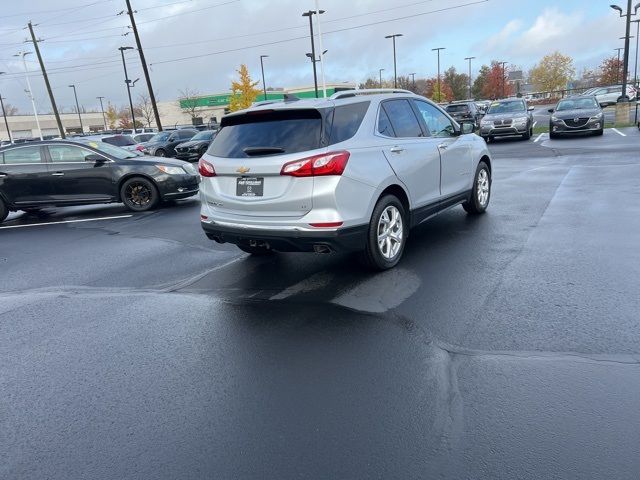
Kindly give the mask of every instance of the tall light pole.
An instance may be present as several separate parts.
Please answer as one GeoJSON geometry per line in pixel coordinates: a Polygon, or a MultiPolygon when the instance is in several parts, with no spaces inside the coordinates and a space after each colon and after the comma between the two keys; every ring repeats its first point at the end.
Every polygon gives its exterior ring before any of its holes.
{"type": "Polygon", "coordinates": [[[319,0],[315,0],[316,11],[319,13],[316,17],[316,23],[317,27],[320,53],[320,58],[319,58],[321,70],[321,75],[323,94],[323,98],[327,97],[325,76],[324,63],[324,55],[327,51],[323,49],[323,40],[321,24],[320,19],[320,15],[326,12],[319,8],[319,0]]]}
{"type": "Polygon", "coordinates": [[[31,101],[37,127],[39,134],[40,140],[43,140],[43,138],[38,116],[34,98],[29,78],[27,71],[25,56],[34,53],[32,52],[18,52],[20,53],[13,55],[17,57],[21,56],[23,61],[23,65],[25,73],[25,77],[27,85],[27,90],[25,91],[29,97],[31,101]]]}
{"type": "Polygon", "coordinates": [[[409,74],[412,78],[412,87],[415,94],[415,77],[416,73],[414,72],[409,74]]]}
{"type": "MultiPolygon", "coordinates": [[[[313,27],[313,15],[317,13],[315,10],[310,10],[302,14],[303,17],[308,17],[309,21],[310,34],[311,42],[311,50],[313,71],[314,81],[314,85],[315,97],[318,98],[318,88],[317,75],[316,62],[315,43],[313,27]]],[[[320,13],[324,13],[324,11],[320,10],[320,13]]]]}
{"type": "Polygon", "coordinates": [[[623,48],[625,47],[618,47],[620,48],[615,48],[613,49],[617,51],[617,55],[616,74],[616,82],[620,84],[620,52],[625,49],[623,48]]]}
{"type": "Polygon", "coordinates": [[[269,55],[260,55],[261,71],[262,75],[262,79],[264,94],[264,100],[267,100],[267,92],[265,80],[264,68],[263,59],[269,57],[269,55]]]}
{"type": "Polygon", "coordinates": [[[638,52],[640,32],[640,19],[636,19],[631,22],[636,23],[637,27],[636,40],[635,61],[634,72],[634,87],[636,90],[636,99],[635,112],[634,123],[638,123],[638,107],[637,103],[638,99],[638,91],[637,93],[638,85],[638,52]]]}
{"type": "Polygon", "coordinates": [[[399,37],[403,36],[403,34],[395,34],[391,35],[385,36],[385,39],[392,39],[393,45],[393,53],[394,73],[394,88],[397,88],[397,69],[396,48],[396,38],[399,37]]]}
{"type": "Polygon", "coordinates": [[[632,14],[632,0],[627,0],[627,9],[626,14],[624,14],[622,8],[616,5],[610,5],[614,10],[618,11],[620,17],[625,17],[625,34],[624,41],[625,39],[624,51],[622,87],[621,102],[628,102],[627,89],[628,64],[629,62],[629,51],[630,29],[631,17],[637,15],[638,10],[640,7],[640,3],[636,4],[632,14]]]}
{"type": "Polygon", "coordinates": [[[124,50],[132,50],[134,47],[119,47],[118,49],[121,53],[123,66],[125,75],[125,83],[127,87],[128,98],[129,100],[132,119],[133,131],[135,134],[135,117],[131,94],[131,85],[132,87],[131,81],[128,77],[124,55],[124,50]]]}
{"type": "Polygon", "coordinates": [[[103,120],[104,128],[105,132],[107,129],[107,124],[104,110],[103,103],[103,99],[106,98],[102,96],[98,96],[97,99],[99,99],[100,103],[103,120]]]}
{"type": "Polygon", "coordinates": [[[469,65],[468,72],[469,83],[468,90],[468,98],[471,99],[472,97],[472,71],[471,64],[472,60],[476,58],[476,57],[471,56],[473,57],[466,57],[465,60],[467,60],[469,65]]]}
{"type": "Polygon", "coordinates": [[[445,47],[438,47],[431,50],[437,52],[437,84],[438,98],[438,102],[442,102],[442,96],[440,78],[440,51],[445,49],[445,47]]]}
{"type": "MultiPolygon", "coordinates": [[[[0,95],[0,107],[1,107],[7,132],[10,143],[14,143],[12,137],[7,118],[6,112],[4,107],[3,98],[1,94],[0,95]]],[[[5,72],[0,72],[0,75],[7,73],[5,72]]]]}
{"type": "Polygon", "coordinates": [[[502,66],[502,97],[505,98],[506,96],[506,74],[505,67],[508,62],[497,62],[499,63],[497,64],[502,66]]]}
{"type": "Polygon", "coordinates": [[[379,85],[381,89],[383,88],[382,79],[382,72],[386,70],[384,68],[380,68],[382,69],[379,69],[379,85]]]}
{"type": "Polygon", "coordinates": [[[75,101],[80,124],[80,127],[81,133],[84,133],[80,109],[79,106],[75,84],[69,85],[69,87],[73,89],[74,93],[75,101]]]}

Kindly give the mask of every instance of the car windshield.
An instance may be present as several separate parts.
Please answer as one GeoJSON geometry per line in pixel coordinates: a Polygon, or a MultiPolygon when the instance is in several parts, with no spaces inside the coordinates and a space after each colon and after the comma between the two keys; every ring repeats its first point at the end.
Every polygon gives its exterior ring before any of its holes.
{"type": "Polygon", "coordinates": [[[167,141],[171,134],[170,132],[162,132],[153,136],[149,141],[152,142],[162,142],[167,141]]]}
{"type": "Polygon", "coordinates": [[[469,106],[466,104],[454,104],[446,106],[446,110],[447,112],[452,113],[467,112],[469,110],[469,106]]]}
{"type": "Polygon", "coordinates": [[[591,109],[598,108],[598,104],[594,98],[582,98],[578,99],[572,99],[562,100],[558,105],[556,109],[558,111],[562,111],[582,109],[591,109]]]}
{"type": "Polygon", "coordinates": [[[87,145],[107,154],[119,159],[136,158],[137,155],[124,149],[99,140],[81,139],[74,139],[74,141],[87,145]]]}
{"type": "Polygon", "coordinates": [[[192,141],[205,140],[211,140],[213,137],[214,132],[212,131],[202,131],[197,134],[193,137],[191,139],[192,141]]]}
{"type": "Polygon", "coordinates": [[[102,139],[102,141],[112,145],[123,147],[124,146],[129,146],[137,144],[133,139],[133,138],[127,135],[120,135],[118,136],[110,137],[106,137],[102,139]]]}
{"type": "Polygon", "coordinates": [[[492,103],[489,109],[488,113],[491,114],[514,113],[526,111],[525,107],[524,102],[515,100],[517,101],[512,101],[496,102],[492,103]]]}

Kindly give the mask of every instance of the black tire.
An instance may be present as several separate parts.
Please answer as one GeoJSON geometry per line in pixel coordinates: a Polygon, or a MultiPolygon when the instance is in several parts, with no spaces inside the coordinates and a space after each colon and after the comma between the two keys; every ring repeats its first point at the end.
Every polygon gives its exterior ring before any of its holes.
{"type": "Polygon", "coordinates": [[[470,214],[477,215],[484,213],[489,205],[491,194],[491,172],[487,164],[483,160],[478,165],[474,178],[472,191],[469,200],[463,203],[462,205],[465,211],[470,214]],[[479,188],[479,183],[481,180],[482,172],[486,173],[487,188],[486,192],[487,196],[483,204],[481,197],[481,188],[479,188]]]}
{"type": "Polygon", "coordinates": [[[555,132],[550,131],[549,136],[550,139],[555,139],[559,138],[558,134],[554,133],[555,132]]]}
{"type": "Polygon", "coordinates": [[[529,140],[531,138],[532,134],[532,128],[528,128],[526,133],[522,135],[522,138],[525,140],[529,140]]]}
{"type": "Polygon", "coordinates": [[[159,157],[167,157],[165,150],[161,149],[157,149],[154,155],[154,156],[159,157]]]}
{"type": "MultiPolygon", "coordinates": [[[[374,270],[383,271],[392,268],[397,265],[402,257],[409,231],[409,226],[404,207],[398,198],[392,195],[386,195],[380,199],[374,208],[370,222],[366,240],[365,249],[362,253],[361,259],[364,265],[374,270]],[[401,238],[399,247],[394,255],[390,257],[386,257],[378,244],[378,240],[381,218],[385,213],[388,217],[388,209],[393,206],[397,211],[401,221],[399,226],[401,230],[400,237],[401,238]]],[[[390,241],[385,244],[388,252],[391,247],[390,241]]],[[[397,220],[395,224],[397,227],[397,220]]]]}
{"type": "MultiPolygon", "coordinates": [[[[206,152],[208,148],[209,147],[205,146],[201,148],[198,153],[200,158],[201,157],[206,153],[206,152]]],[[[198,161],[197,159],[196,161],[198,161]]]]}
{"type": "Polygon", "coordinates": [[[596,131],[595,134],[595,136],[602,136],[604,132],[604,128],[600,128],[602,129],[596,131]]]}
{"type": "Polygon", "coordinates": [[[122,185],[120,189],[120,194],[121,200],[129,210],[137,212],[147,211],[156,207],[160,200],[158,191],[153,182],[143,177],[133,177],[126,180],[122,185]]]}
{"type": "Polygon", "coordinates": [[[254,256],[263,256],[272,254],[274,251],[270,249],[265,247],[259,246],[254,247],[247,245],[238,244],[237,247],[241,250],[254,256]]]}
{"type": "Polygon", "coordinates": [[[7,217],[9,212],[8,208],[2,199],[1,197],[0,199],[0,223],[2,223],[7,217]]]}

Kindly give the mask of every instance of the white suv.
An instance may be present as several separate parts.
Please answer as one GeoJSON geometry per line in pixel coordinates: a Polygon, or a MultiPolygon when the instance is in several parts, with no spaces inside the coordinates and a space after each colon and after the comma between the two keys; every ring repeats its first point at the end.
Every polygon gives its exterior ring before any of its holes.
{"type": "Polygon", "coordinates": [[[391,268],[400,261],[410,228],[447,208],[460,204],[471,214],[482,214],[488,206],[491,186],[491,159],[485,142],[473,132],[473,124],[459,125],[437,105],[424,98],[403,90],[358,90],[338,93],[325,100],[300,100],[291,96],[280,102],[265,102],[227,116],[222,121],[219,133],[199,162],[202,227],[209,238],[218,242],[229,242],[252,254],[265,254],[274,251],[305,251],[323,253],[338,251],[362,251],[366,263],[377,269],[391,268]]]}

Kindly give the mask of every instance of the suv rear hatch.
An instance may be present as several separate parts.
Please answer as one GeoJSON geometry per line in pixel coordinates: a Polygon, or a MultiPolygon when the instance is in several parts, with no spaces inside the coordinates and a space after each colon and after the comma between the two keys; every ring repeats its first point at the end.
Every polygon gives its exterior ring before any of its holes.
{"type": "Polygon", "coordinates": [[[338,107],[312,108],[268,109],[262,108],[228,116],[223,119],[221,128],[203,159],[210,162],[215,170],[216,176],[210,179],[216,197],[220,199],[213,208],[218,212],[238,215],[273,217],[302,217],[313,208],[314,176],[281,175],[284,165],[326,153],[328,146],[352,137],[358,129],[370,102],[364,102],[338,107]]]}

